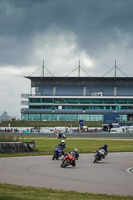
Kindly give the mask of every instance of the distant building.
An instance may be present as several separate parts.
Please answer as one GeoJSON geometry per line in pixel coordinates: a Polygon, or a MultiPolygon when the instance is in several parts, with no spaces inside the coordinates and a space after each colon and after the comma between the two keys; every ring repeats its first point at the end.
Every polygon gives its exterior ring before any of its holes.
{"type": "Polygon", "coordinates": [[[22,104],[28,105],[28,109],[21,109],[21,119],[24,120],[67,120],[71,121],[75,120],[96,121],[102,121],[104,113],[119,112],[121,121],[133,120],[133,77],[33,77],[29,76],[27,77],[31,82],[31,94],[23,95],[23,97],[27,97],[28,101],[23,101],[22,104]],[[36,93],[32,94],[32,89],[35,88],[35,92],[36,93]]]}

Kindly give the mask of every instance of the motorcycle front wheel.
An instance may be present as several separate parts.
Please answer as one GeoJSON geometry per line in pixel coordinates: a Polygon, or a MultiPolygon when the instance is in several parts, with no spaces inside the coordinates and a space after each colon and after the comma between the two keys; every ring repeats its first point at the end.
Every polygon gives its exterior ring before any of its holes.
{"type": "Polygon", "coordinates": [[[96,155],[94,160],[93,163],[97,163],[98,159],[98,156],[96,155]]]}
{"type": "Polygon", "coordinates": [[[69,165],[68,161],[66,160],[62,162],[61,167],[64,168],[69,165]]]}
{"type": "Polygon", "coordinates": [[[52,158],[53,161],[55,159],[58,160],[59,156],[55,154],[54,154],[52,158]]]}

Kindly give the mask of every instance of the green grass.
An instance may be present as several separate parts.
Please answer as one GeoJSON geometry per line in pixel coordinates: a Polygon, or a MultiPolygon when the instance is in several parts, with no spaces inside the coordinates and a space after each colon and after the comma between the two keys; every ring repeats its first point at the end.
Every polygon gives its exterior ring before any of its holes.
{"type": "MultiPolygon", "coordinates": [[[[80,153],[91,153],[96,151],[98,147],[99,147],[105,144],[108,144],[109,152],[132,152],[133,150],[133,141],[121,140],[123,141],[115,140],[89,140],[83,139],[81,140],[77,139],[67,140],[66,138],[66,151],[70,151],[74,149],[74,148],[78,148],[80,153]]],[[[41,152],[52,152],[54,151],[54,147],[58,145],[61,140],[49,139],[34,139],[36,146],[37,150],[41,152]]],[[[25,141],[32,141],[29,139],[25,141]]]]}
{"type": "MultiPolygon", "coordinates": [[[[92,153],[96,152],[97,148],[104,145],[104,144],[108,144],[109,153],[110,152],[133,152],[133,141],[123,140],[95,140],[91,139],[91,140],[84,139],[80,140],[75,138],[75,139],[68,140],[70,139],[66,139],[66,152],[73,150],[74,148],[78,148],[80,154],[81,153],[92,153]]],[[[60,142],[62,140],[45,138],[45,137],[41,139],[32,139],[34,138],[28,139],[29,138],[22,140],[25,141],[30,142],[34,140],[36,147],[37,151],[36,152],[26,153],[6,153],[0,154],[0,157],[7,157],[16,156],[41,155],[53,154],[55,146],[57,146],[60,142]]]]}
{"type": "Polygon", "coordinates": [[[132,200],[133,198],[132,196],[123,196],[113,195],[99,194],[85,193],[81,193],[73,191],[68,191],[56,190],[41,188],[28,187],[11,185],[7,184],[0,184],[0,200],[63,200],[61,199],[66,200],[132,200]]]}

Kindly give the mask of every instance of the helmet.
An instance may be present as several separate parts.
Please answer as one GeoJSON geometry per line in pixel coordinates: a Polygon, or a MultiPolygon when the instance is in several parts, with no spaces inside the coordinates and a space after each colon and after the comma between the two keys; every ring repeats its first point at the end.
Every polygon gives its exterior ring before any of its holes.
{"type": "Polygon", "coordinates": [[[104,144],[104,148],[107,148],[109,146],[106,144],[104,144]]]}
{"type": "Polygon", "coordinates": [[[77,154],[78,150],[77,147],[76,149],[75,147],[74,152],[76,152],[77,154]]]}
{"type": "Polygon", "coordinates": [[[65,145],[65,140],[62,140],[61,143],[63,144],[64,143],[65,145]]]}

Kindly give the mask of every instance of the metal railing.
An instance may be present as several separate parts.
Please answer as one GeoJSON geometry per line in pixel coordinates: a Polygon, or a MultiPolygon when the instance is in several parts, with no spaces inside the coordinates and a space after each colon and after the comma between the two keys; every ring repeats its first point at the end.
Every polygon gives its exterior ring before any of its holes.
{"type": "Polygon", "coordinates": [[[22,100],[21,103],[21,105],[28,105],[28,101],[22,100]]]}
{"type": "Polygon", "coordinates": [[[21,94],[21,98],[27,98],[31,95],[29,94],[23,94],[25,93],[21,94]]]}

